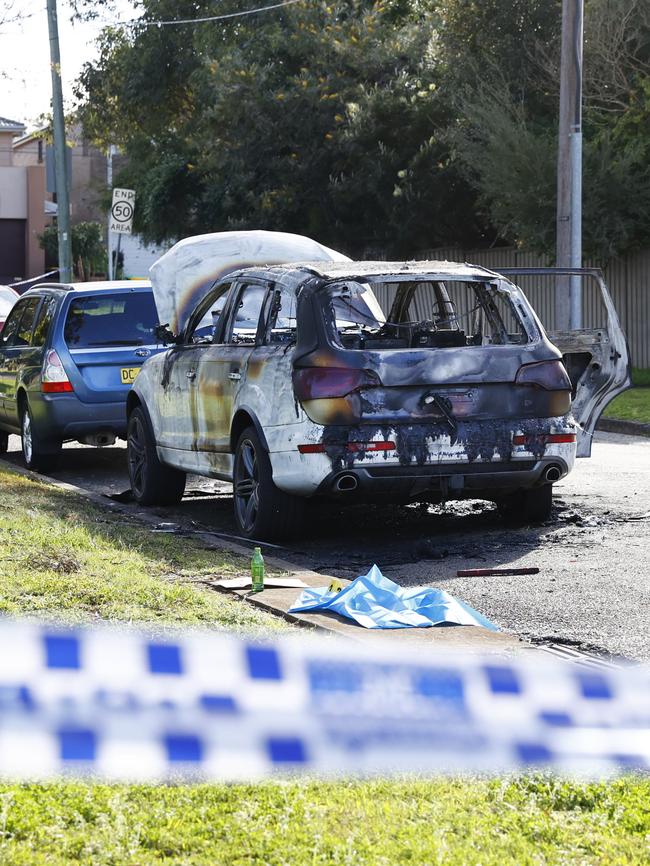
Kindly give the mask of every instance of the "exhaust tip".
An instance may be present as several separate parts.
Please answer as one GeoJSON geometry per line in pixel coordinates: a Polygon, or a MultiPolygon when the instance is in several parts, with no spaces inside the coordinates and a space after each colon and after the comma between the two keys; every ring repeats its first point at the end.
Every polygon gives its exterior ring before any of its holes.
{"type": "Polygon", "coordinates": [[[558,465],[552,464],[545,470],[544,477],[547,482],[554,482],[558,481],[561,477],[562,473],[561,469],[558,465]]]}
{"type": "Polygon", "coordinates": [[[335,486],[336,491],[345,492],[349,492],[357,489],[358,485],[358,480],[356,476],[352,474],[345,474],[336,479],[335,486]]]}

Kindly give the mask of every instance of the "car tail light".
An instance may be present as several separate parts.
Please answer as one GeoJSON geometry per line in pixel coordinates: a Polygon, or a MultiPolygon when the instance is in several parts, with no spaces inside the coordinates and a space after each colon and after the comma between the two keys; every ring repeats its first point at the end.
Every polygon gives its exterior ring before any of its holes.
{"type": "Polygon", "coordinates": [[[576,440],[576,433],[559,433],[557,434],[541,434],[540,436],[528,435],[517,435],[513,436],[513,445],[526,445],[534,442],[537,443],[541,441],[545,444],[563,444],[574,443],[576,440]]]}
{"type": "Polygon", "coordinates": [[[527,364],[520,367],[515,378],[515,384],[524,385],[535,385],[546,390],[571,390],[571,382],[563,363],[559,360],[551,360],[527,364]]]}
{"type": "Polygon", "coordinates": [[[373,371],[348,368],[324,367],[308,367],[295,370],[293,374],[293,381],[295,394],[300,401],[305,401],[317,399],[343,397],[361,386],[374,386],[381,385],[381,380],[373,371]]]}
{"type": "Polygon", "coordinates": [[[73,387],[58,355],[54,349],[51,349],[46,353],[41,380],[41,390],[45,393],[64,393],[73,391],[73,387]]]}
{"type": "MultiPolygon", "coordinates": [[[[396,444],[391,441],[373,441],[371,442],[349,442],[345,444],[346,450],[350,452],[385,452],[396,449],[396,444]]],[[[327,447],[322,443],[299,444],[298,449],[301,454],[325,453],[327,447]]]]}

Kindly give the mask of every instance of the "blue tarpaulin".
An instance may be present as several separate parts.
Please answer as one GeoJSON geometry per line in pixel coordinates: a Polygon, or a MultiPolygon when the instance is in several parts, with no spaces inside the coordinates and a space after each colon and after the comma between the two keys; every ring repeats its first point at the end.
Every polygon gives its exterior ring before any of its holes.
{"type": "Polygon", "coordinates": [[[381,628],[428,627],[440,625],[469,625],[480,626],[493,631],[499,631],[497,626],[472,608],[443,590],[427,587],[403,588],[383,575],[377,566],[373,565],[366,575],[360,576],[338,592],[325,587],[305,589],[291,608],[289,613],[329,610],[351,619],[367,628],[381,628]]]}

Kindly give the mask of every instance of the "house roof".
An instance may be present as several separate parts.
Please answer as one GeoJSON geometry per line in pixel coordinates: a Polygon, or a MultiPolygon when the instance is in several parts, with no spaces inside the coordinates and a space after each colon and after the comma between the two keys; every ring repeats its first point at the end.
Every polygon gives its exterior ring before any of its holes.
{"type": "Polygon", "coordinates": [[[19,149],[25,145],[34,142],[45,139],[46,130],[36,130],[26,134],[24,134],[14,140],[13,145],[13,149],[19,149]]]}
{"type": "Polygon", "coordinates": [[[19,135],[25,134],[26,126],[18,121],[16,121],[0,116],[0,132],[13,132],[19,135]]]}

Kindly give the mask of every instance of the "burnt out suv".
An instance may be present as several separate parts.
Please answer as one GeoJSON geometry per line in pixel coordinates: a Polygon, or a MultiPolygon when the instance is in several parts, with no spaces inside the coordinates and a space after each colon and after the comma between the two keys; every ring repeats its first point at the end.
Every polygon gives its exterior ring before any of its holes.
{"type": "Polygon", "coordinates": [[[551,343],[524,293],[503,275],[470,265],[445,262],[351,262],[322,247],[321,261],[276,265],[272,262],[305,254],[303,238],[276,250],[276,233],[252,232],[219,234],[181,242],[151,268],[154,297],[170,349],[146,362],[127,399],[129,468],[134,495],[143,505],[179,501],[188,471],[233,482],[236,521],[243,536],[260,538],[283,537],[298,525],[305,497],[366,498],[389,502],[432,501],[466,497],[485,498],[527,521],[545,520],[551,508],[552,485],[571,471],[576,455],[588,456],[596,419],[608,401],[629,385],[627,349],[612,306],[608,329],[586,340],[583,332],[564,332],[563,352],[551,343]],[[235,259],[261,261],[267,265],[233,270],[235,259]],[[584,410],[580,418],[572,414],[572,398],[584,410]],[[577,374],[572,383],[566,365],[577,374]]]}

